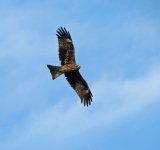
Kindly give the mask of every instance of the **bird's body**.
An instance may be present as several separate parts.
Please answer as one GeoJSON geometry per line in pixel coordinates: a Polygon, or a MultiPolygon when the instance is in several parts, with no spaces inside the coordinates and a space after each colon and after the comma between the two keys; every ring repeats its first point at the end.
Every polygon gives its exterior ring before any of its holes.
{"type": "Polygon", "coordinates": [[[66,64],[68,65],[58,66],[47,65],[48,68],[50,69],[52,77],[53,80],[59,76],[59,75],[72,72],[74,71],[78,71],[80,68],[80,66],[76,65],[72,64],[74,65],[70,64],[66,64]]]}
{"type": "Polygon", "coordinates": [[[84,103],[84,107],[86,104],[87,106],[91,104],[92,98],[92,94],[90,90],[86,81],[84,80],[79,71],[80,67],[80,66],[76,64],[75,57],[74,47],[73,44],[72,39],[69,32],[64,28],[63,29],[62,27],[57,30],[57,34],[59,46],[59,58],[61,62],[61,66],[57,66],[47,65],[51,73],[52,77],[52,79],[56,79],[59,76],[63,74],[64,74],[67,80],[78,95],[83,103],[84,103]]]}
{"type": "Polygon", "coordinates": [[[79,65],[75,65],[74,63],[74,65],[70,64],[65,65],[61,66],[60,71],[62,71],[64,73],[68,73],[72,71],[78,71],[80,69],[79,65]]]}

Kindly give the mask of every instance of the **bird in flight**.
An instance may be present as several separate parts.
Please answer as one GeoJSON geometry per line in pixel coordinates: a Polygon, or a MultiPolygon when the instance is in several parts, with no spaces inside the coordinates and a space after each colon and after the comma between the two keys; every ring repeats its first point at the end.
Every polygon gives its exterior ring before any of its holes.
{"type": "Polygon", "coordinates": [[[72,39],[70,34],[69,31],[68,32],[64,26],[64,28],[60,27],[57,31],[57,35],[59,47],[59,59],[61,63],[61,66],[57,66],[47,65],[47,66],[49,69],[53,80],[60,76],[60,75],[64,74],[67,80],[71,86],[76,92],[80,98],[82,104],[83,102],[84,106],[87,106],[91,104],[93,95],[92,94],[87,83],[83,78],[79,71],[80,67],[80,66],[76,64],[75,55],[75,51],[72,39]]]}

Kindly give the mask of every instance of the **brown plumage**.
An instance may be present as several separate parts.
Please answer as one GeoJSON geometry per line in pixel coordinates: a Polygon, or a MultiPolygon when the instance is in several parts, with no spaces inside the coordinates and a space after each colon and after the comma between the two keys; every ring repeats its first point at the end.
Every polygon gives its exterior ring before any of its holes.
{"type": "Polygon", "coordinates": [[[61,64],[61,66],[57,66],[47,65],[51,73],[52,77],[53,80],[62,74],[64,74],[67,80],[76,92],[80,98],[81,99],[81,103],[84,103],[84,107],[86,104],[87,106],[91,104],[93,95],[92,94],[86,81],[84,80],[79,71],[80,67],[80,66],[76,64],[75,57],[75,52],[74,47],[70,33],[66,29],[61,27],[62,28],[58,28],[57,33],[58,40],[59,46],[59,57],[61,64]]]}

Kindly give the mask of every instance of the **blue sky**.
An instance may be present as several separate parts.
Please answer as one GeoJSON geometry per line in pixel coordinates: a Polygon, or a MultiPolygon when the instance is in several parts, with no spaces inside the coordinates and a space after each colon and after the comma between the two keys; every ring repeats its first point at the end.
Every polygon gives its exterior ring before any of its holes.
{"type": "Polygon", "coordinates": [[[0,64],[1,72],[0,95],[0,149],[7,150],[54,150],[79,150],[83,149],[102,150],[143,150],[160,149],[160,87],[160,12],[160,2],[157,0],[136,0],[132,1],[122,0],[91,1],[77,0],[73,1],[55,0],[38,1],[8,0],[4,1],[0,0],[0,16],[1,20],[0,29],[0,64]],[[59,65],[58,54],[57,50],[58,46],[56,35],[56,29],[60,26],[65,26],[70,32],[72,36],[76,50],[76,59],[81,68],[80,72],[87,81],[93,93],[93,102],[91,106],[87,108],[80,104],[80,100],[72,89],[68,84],[63,76],[53,81],[52,80],[46,64],[50,64],[59,65]]]}

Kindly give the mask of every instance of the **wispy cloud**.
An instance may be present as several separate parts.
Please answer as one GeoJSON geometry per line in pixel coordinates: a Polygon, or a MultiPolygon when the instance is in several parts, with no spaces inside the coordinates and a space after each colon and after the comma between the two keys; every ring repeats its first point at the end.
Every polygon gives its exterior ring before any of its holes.
{"type": "Polygon", "coordinates": [[[3,140],[3,147],[8,147],[8,143],[14,147],[22,147],[19,145],[24,145],[32,143],[37,142],[37,139],[40,140],[45,137],[48,139],[53,139],[59,142],[67,138],[73,138],[80,134],[84,136],[86,131],[91,131],[97,127],[100,127],[102,130],[105,126],[105,130],[109,129],[116,124],[121,123],[127,118],[132,116],[133,114],[143,110],[151,103],[155,103],[159,100],[160,96],[159,92],[160,82],[160,69],[155,69],[157,70],[152,70],[145,75],[138,78],[133,79],[129,80],[123,79],[115,80],[111,80],[105,77],[101,79],[92,86],[93,91],[94,95],[94,101],[91,107],[85,109],[79,102],[71,104],[67,104],[67,102],[63,101],[54,106],[46,108],[43,112],[33,113],[28,116],[26,120],[19,125],[13,128],[12,132],[3,140]]]}
{"type": "Polygon", "coordinates": [[[80,141],[85,138],[88,132],[94,132],[99,126],[99,130],[107,131],[135,114],[147,109],[150,104],[159,102],[160,97],[159,90],[160,84],[159,49],[160,45],[158,40],[160,34],[158,16],[159,8],[152,6],[157,3],[149,1],[145,2],[135,1],[134,2],[120,1],[115,4],[111,0],[102,3],[98,1],[94,1],[92,5],[84,0],[80,2],[75,2],[53,1],[49,0],[44,2],[35,1],[15,2],[2,3],[0,12],[1,20],[0,48],[1,86],[0,94],[1,98],[0,103],[0,125],[2,130],[0,130],[0,145],[1,149],[13,150],[24,149],[48,149],[59,149],[59,145],[65,150],[69,139],[73,145],[76,138],[80,141]],[[81,73],[88,82],[91,87],[94,97],[92,107],[84,108],[77,97],[71,89],[68,84],[63,77],[51,82],[50,75],[46,67],[47,63],[59,64],[57,53],[57,40],[55,34],[56,30],[60,25],[65,26],[69,29],[73,37],[76,50],[77,62],[82,66],[81,73]],[[62,88],[64,92],[62,96],[60,92],[62,88]],[[157,63],[155,68],[151,64],[157,63]],[[3,7],[4,4],[9,7],[3,7]],[[146,72],[150,66],[151,69],[146,72]],[[73,94],[71,97],[70,90],[73,94]],[[58,148],[54,148],[56,144],[58,148]],[[97,7],[102,9],[97,10],[97,7]],[[77,103],[74,99],[77,98],[77,103]]]}

